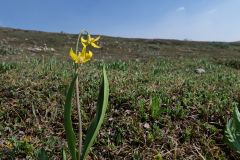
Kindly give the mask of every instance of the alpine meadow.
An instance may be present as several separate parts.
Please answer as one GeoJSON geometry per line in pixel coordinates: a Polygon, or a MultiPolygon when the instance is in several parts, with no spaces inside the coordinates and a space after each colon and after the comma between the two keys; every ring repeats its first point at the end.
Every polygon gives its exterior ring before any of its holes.
{"type": "Polygon", "coordinates": [[[215,42],[182,40],[126,38],[115,37],[100,35],[92,35],[90,31],[79,34],[56,33],[0,27],[0,34],[0,157],[7,160],[16,159],[40,160],[51,159],[95,160],[99,159],[118,160],[122,159],[131,160],[172,160],[225,159],[229,160],[240,159],[240,115],[238,109],[240,105],[240,42],[215,42]]]}

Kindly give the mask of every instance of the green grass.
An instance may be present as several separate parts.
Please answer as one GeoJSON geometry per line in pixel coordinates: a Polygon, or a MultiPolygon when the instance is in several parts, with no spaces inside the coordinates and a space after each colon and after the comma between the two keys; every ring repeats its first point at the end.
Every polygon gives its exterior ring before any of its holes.
{"type": "MultiPolygon", "coordinates": [[[[238,66],[239,61],[235,60],[210,58],[165,58],[160,59],[105,61],[110,85],[110,95],[109,106],[106,117],[90,156],[94,158],[117,159],[152,159],[161,157],[165,159],[198,159],[202,156],[208,159],[240,159],[239,155],[233,152],[223,141],[223,136],[225,125],[230,116],[235,105],[240,105],[240,69],[233,66],[238,66]],[[199,67],[206,69],[206,74],[195,74],[194,69],[199,67]],[[149,128],[144,125],[149,124],[149,128]]],[[[63,107],[67,86],[72,75],[72,64],[66,60],[51,58],[37,58],[31,57],[14,63],[10,62],[1,62],[0,67],[0,90],[0,143],[11,141],[14,145],[14,149],[9,149],[5,147],[0,147],[0,156],[7,159],[28,157],[34,159],[38,149],[44,148],[53,159],[61,156],[61,149],[66,147],[65,133],[63,127],[63,107]],[[21,139],[24,135],[30,136],[31,140],[27,142],[21,139]]],[[[94,116],[100,80],[102,61],[94,60],[82,66],[80,74],[80,95],[83,108],[83,128],[85,133],[90,120],[94,116]]],[[[77,132],[77,113],[76,108],[73,114],[74,126],[77,132]]]]}

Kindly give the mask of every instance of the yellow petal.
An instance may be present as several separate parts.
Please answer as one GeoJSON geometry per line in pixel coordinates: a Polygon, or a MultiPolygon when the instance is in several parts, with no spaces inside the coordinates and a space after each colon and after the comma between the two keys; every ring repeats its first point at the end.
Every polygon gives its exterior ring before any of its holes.
{"type": "Polygon", "coordinates": [[[82,43],[86,43],[88,41],[86,40],[82,37],[81,36],[81,41],[82,43]]]}
{"type": "Polygon", "coordinates": [[[90,60],[93,54],[90,50],[89,52],[84,54],[84,53],[79,54],[79,59],[81,59],[81,62],[84,63],[90,60]]]}
{"type": "Polygon", "coordinates": [[[75,62],[76,63],[77,63],[78,57],[74,52],[72,48],[71,48],[69,53],[71,57],[75,62]]]}
{"type": "Polygon", "coordinates": [[[82,52],[81,52],[83,55],[84,57],[86,54],[86,45],[84,45],[82,49],[82,52]]]}
{"type": "Polygon", "coordinates": [[[93,54],[90,50],[89,53],[86,53],[86,59],[91,59],[93,55],[93,54]]]}
{"type": "Polygon", "coordinates": [[[86,61],[85,60],[85,56],[82,52],[81,54],[79,54],[78,58],[80,63],[85,63],[86,61]]]}
{"type": "Polygon", "coordinates": [[[95,42],[99,40],[100,38],[100,36],[99,36],[92,41],[95,42]]]}
{"type": "Polygon", "coordinates": [[[83,47],[86,47],[88,45],[86,43],[82,43],[83,47]]]}
{"type": "Polygon", "coordinates": [[[82,50],[82,52],[79,52],[79,58],[80,56],[83,60],[85,58],[86,54],[86,47],[83,47],[82,50]]]}
{"type": "Polygon", "coordinates": [[[95,48],[101,48],[101,47],[95,44],[96,43],[91,43],[91,45],[95,48]]]}
{"type": "Polygon", "coordinates": [[[84,58],[86,59],[83,59],[83,63],[85,63],[91,59],[84,58]]]}
{"type": "Polygon", "coordinates": [[[79,52],[78,58],[79,57],[83,57],[81,58],[85,57],[85,54],[83,52],[79,52]]]}

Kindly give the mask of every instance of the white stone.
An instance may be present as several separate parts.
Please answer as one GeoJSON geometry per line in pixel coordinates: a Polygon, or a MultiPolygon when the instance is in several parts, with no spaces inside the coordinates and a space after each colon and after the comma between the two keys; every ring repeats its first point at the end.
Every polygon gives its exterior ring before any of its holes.
{"type": "Polygon", "coordinates": [[[150,127],[149,123],[145,123],[143,127],[147,129],[151,128],[150,127]]]}
{"type": "Polygon", "coordinates": [[[201,68],[197,68],[196,70],[195,68],[195,72],[199,74],[207,72],[204,70],[206,69],[201,68]]]}

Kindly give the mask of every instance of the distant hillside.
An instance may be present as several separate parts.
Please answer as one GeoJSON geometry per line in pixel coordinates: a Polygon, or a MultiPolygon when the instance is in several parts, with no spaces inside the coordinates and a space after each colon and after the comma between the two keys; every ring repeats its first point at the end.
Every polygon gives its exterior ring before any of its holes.
{"type": "MultiPolygon", "coordinates": [[[[93,48],[95,58],[112,59],[125,59],[148,58],[154,58],[163,56],[174,57],[199,57],[203,57],[207,56],[214,57],[240,57],[240,43],[238,42],[227,43],[221,42],[206,42],[184,41],[175,40],[155,39],[147,39],[125,38],[113,37],[105,36],[101,36],[100,45],[103,47],[99,50],[94,50],[93,48]]],[[[5,46],[19,53],[16,55],[30,55],[43,56],[41,55],[51,56],[64,57],[68,55],[68,51],[72,46],[74,49],[76,43],[77,35],[72,34],[60,33],[53,33],[37,31],[22,30],[18,29],[6,28],[0,27],[0,59],[6,59],[7,52],[3,55],[4,47],[5,46]],[[49,48],[49,51],[38,50],[36,52],[33,48],[43,48],[45,47],[49,48]]],[[[7,57],[11,57],[10,53],[7,57]]]]}

